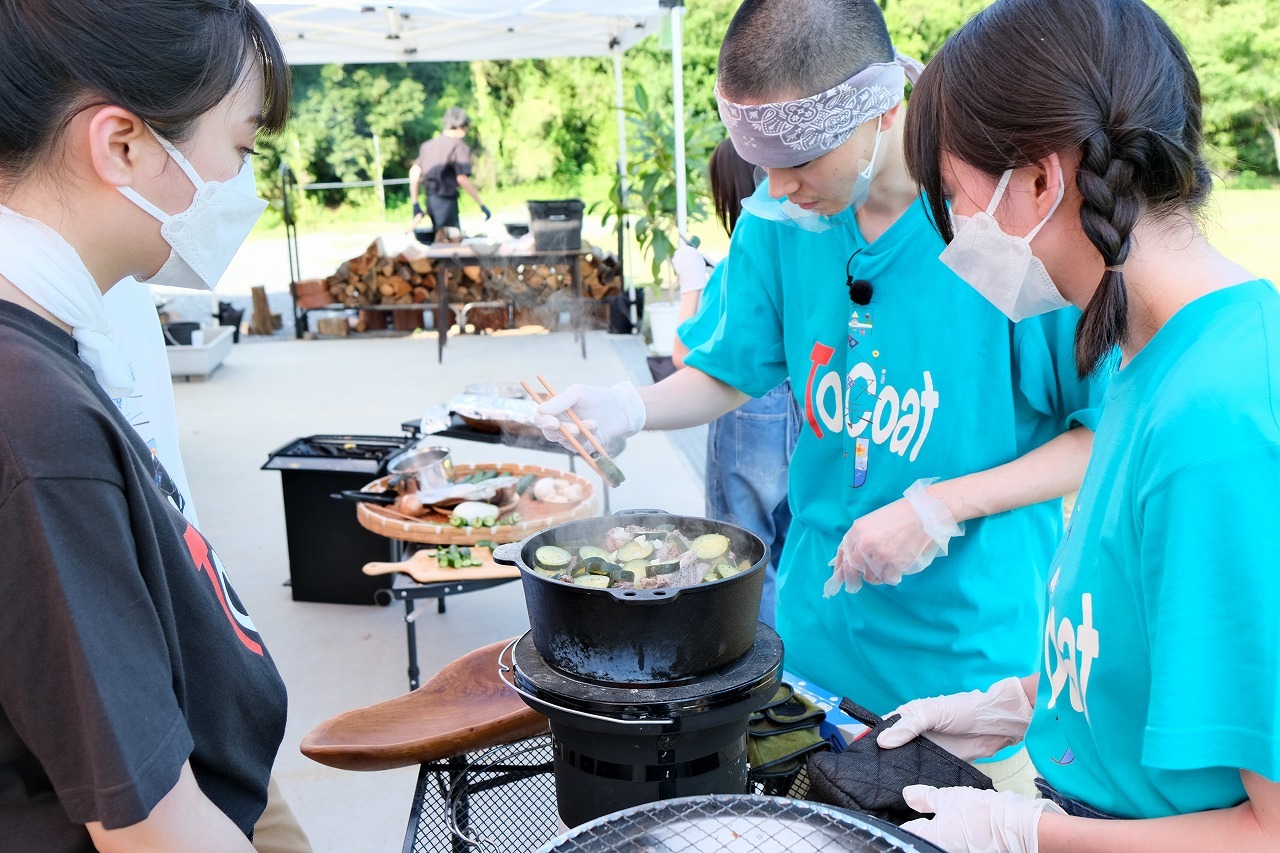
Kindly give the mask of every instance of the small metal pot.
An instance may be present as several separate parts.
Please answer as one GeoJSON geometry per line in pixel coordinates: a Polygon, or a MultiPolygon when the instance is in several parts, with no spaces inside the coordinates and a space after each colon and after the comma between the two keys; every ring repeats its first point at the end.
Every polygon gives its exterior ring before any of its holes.
{"type": "Polygon", "coordinates": [[[606,684],[670,685],[689,681],[733,663],[753,648],[769,549],[762,539],[739,527],[712,520],[646,510],[563,523],[516,543],[494,549],[495,562],[519,566],[534,646],[546,661],[567,674],[606,684]],[[532,569],[537,548],[545,545],[568,546],[598,543],[609,529],[634,524],[653,527],[669,523],[689,538],[709,532],[727,536],[737,557],[751,561],[751,568],[724,580],[684,587],[651,589],[600,589],[578,586],[537,574],[532,569]]]}
{"type": "MultiPolygon", "coordinates": [[[[453,484],[454,471],[451,459],[450,451],[447,447],[418,445],[410,448],[390,458],[387,464],[387,471],[393,478],[401,480],[411,479],[416,486],[416,492],[427,492],[442,489],[453,484]]],[[[402,487],[398,489],[402,493],[415,490],[402,487]]]]}

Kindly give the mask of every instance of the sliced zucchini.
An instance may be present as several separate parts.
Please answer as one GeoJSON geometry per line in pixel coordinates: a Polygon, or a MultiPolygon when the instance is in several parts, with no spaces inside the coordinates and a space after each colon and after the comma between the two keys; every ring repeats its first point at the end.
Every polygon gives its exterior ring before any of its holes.
{"type": "Polygon", "coordinates": [[[692,542],[690,548],[699,559],[708,561],[715,560],[725,555],[729,551],[730,543],[728,538],[720,534],[705,534],[695,538],[692,542]]]}
{"type": "Polygon", "coordinates": [[[534,572],[542,576],[552,578],[558,577],[561,574],[558,570],[548,569],[534,568],[534,572]]]}
{"type": "Polygon", "coordinates": [[[536,549],[535,554],[535,565],[540,568],[555,569],[562,569],[568,565],[572,559],[572,555],[567,550],[554,546],[543,546],[536,549]]]}
{"type": "Polygon", "coordinates": [[[643,561],[633,561],[620,568],[620,580],[627,581],[637,584],[648,576],[647,570],[648,568],[643,561]]]}
{"type": "Polygon", "coordinates": [[[678,533],[670,533],[666,540],[668,546],[675,554],[682,554],[690,549],[690,543],[685,537],[678,533]]]}
{"type": "Polygon", "coordinates": [[[653,575],[665,574],[669,574],[678,570],[679,566],[679,559],[666,561],[654,560],[649,562],[649,566],[653,575]]]}
{"type": "Polygon", "coordinates": [[[716,563],[714,571],[717,576],[722,579],[730,577],[741,572],[740,569],[727,562],[716,563]]]}
{"type": "MultiPolygon", "coordinates": [[[[620,579],[622,568],[600,557],[590,557],[583,560],[581,565],[585,567],[585,571],[590,574],[607,576],[614,580],[620,579]]],[[[575,571],[575,575],[579,573],[575,571]]]]}
{"type": "Polygon", "coordinates": [[[617,552],[617,558],[625,563],[634,560],[647,558],[654,552],[654,546],[647,540],[640,536],[620,547],[617,552]]]}
{"type": "Polygon", "coordinates": [[[713,571],[705,574],[704,575],[701,580],[702,583],[708,583],[713,582],[720,579],[713,571]]]}
{"type": "Polygon", "coordinates": [[[600,558],[607,561],[611,560],[610,552],[598,547],[592,546],[584,546],[578,549],[578,556],[584,560],[591,558],[600,558]]]}
{"type": "Polygon", "coordinates": [[[610,578],[604,575],[584,574],[574,579],[574,584],[581,586],[595,588],[608,588],[611,583],[610,578]]]}

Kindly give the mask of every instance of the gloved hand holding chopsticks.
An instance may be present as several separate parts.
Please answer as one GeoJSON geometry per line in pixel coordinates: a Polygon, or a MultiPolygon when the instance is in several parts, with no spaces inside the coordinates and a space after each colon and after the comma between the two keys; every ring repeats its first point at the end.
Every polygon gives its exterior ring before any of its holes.
{"type": "Polygon", "coordinates": [[[897,585],[904,576],[922,571],[940,554],[946,555],[951,538],[963,535],[963,525],[957,523],[946,505],[925,490],[935,479],[921,479],[912,484],[904,493],[904,497],[860,518],[850,527],[831,563],[833,573],[824,586],[824,597],[832,597],[843,586],[848,593],[856,593],[864,583],[897,585]]]}
{"type": "MultiPolygon", "coordinates": [[[[569,448],[569,444],[561,430],[562,415],[572,407],[587,428],[606,446],[631,437],[643,429],[646,417],[645,405],[631,382],[621,382],[609,388],[577,384],[571,386],[563,392],[541,403],[538,407],[534,422],[548,440],[569,448]]],[[[569,435],[577,436],[580,432],[573,423],[564,418],[569,435]]]]}

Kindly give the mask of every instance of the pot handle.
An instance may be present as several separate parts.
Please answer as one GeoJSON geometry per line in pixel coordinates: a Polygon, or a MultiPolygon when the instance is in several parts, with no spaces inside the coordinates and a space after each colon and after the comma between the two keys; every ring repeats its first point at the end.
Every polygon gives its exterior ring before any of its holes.
{"type": "Polygon", "coordinates": [[[634,509],[619,510],[612,514],[616,515],[670,515],[669,511],[653,508],[640,508],[634,509]]]}
{"type": "Polygon", "coordinates": [[[494,562],[502,565],[515,566],[519,566],[520,554],[522,547],[522,543],[517,542],[503,544],[493,547],[492,554],[494,562]]]}
{"type": "Polygon", "coordinates": [[[676,588],[669,587],[665,588],[638,590],[612,589],[606,590],[612,594],[618,603],[630,605],[651,605],[674,601],[682,593],[683,588],[676,588]]]}
{"type": "Polygon", "coordinates": [[[506,676],[513,671],[513,665],[509,666],[504,661],[512,652],[515,645],[530,633],[525,634],[511,640],[500,653],[498,660],[498,676],[505,684],[527,701],[554,711],[612,724],[635,725],[672,725],[675,721],[670,719],[622,720],[593,714],[551,704],[519,688],[506,676]]]}

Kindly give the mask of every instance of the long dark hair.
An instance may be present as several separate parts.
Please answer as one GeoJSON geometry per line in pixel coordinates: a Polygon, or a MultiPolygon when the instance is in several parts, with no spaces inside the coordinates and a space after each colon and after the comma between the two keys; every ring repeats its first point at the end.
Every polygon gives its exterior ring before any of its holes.
{"type": "Polygon", "coordinates": [[[730,140],[726,139],[721,141],[713,151],[708,164],[708,175],[714,208],[719,221],[727,233],[732,234],[741,213],[741,202],[755,191],[754,167],[741,158],[730,140]]]}
{"type": "Polygon", "coordinates": [[[81,110],[99,104],[114,104],[129,110],[170,140],[181,141],[188,135],[195,120],[221,102],[239,82],[247,62],[257,61],[264,76],[263,128],[272,132],[283,126],[289,110],[290,74],[279,43],[262,14],[247,0],[0,0],[0,173],[0,181],[10,182],[25,175],[55,144],[69,121],[81,110]]]}
{"type": "MultiPolygon", "coordinates": [[[[994,177],[1066,149],[1080,152],[1076,185],[1082,197],[1081,224],[1108,268],[1122,266],[1130,251],[1132,230],[1142,214],[1158,217],[1198,210],[1207,198],[1212,179],[1203,157],[1200,86],[1182,46],[1161,18],[1139,0],[997,0],[953,35],[929,64],[915,89],[907,112],[905,156],[909,171],[928,196],[932,221],[947,241],[953,237],[944,199],[939,161],[943,151],[994,177]]],[[[1096,371],[1113,348],[1128,338],[1128,299],[1122,270],[1107,269],[1076,330],[1076,360],[1081,377],[1096,371]]]]}

